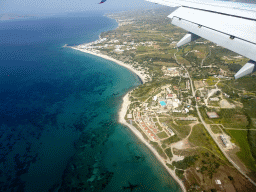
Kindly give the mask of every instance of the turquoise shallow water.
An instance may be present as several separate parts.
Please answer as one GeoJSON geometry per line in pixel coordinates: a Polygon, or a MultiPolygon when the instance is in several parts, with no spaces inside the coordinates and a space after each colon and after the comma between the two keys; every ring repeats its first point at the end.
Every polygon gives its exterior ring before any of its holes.
{"type": "Polygon", "coordinates": [[[106,147],[105,162],[106,167],[113,171],[115,174],[109,186],[107,186],[106,191],[122,191],[123,186],[128,186],[128,182],[138,185],[137,190],[142,192],[151,191],[157,191],[161,192],[168,191],[181,191],[179,187],[163,167],[157,160],[151,152],[141,141],[137,139],[129,129],[120,125],[119,125],[113,135],[110,139],[106,147]],[[138,155],[141,159],[137,159],[138,155]]]}
{"type": "Polygon", "coordinates": [[[0,191],[70,191],[74,190],[87,191],[119,191],[130,182],[138,185],[137,190],[142,191],[179,191],[177,185],[147,148],[126,128],[117,122],[117,114],[121,105],[123,96],[126,92],[139,85],[140,81],[137,76],[126,69],[112,62],[68,48],[62,49],[63,44],[79,44],[96,40],[100,32],[113,29],[118,25],[115,21],[99,15],[74,14],[68,17],[63,16],[59,17],[0,22],[0,38],[4,40],[0,42],[0,102],[1,106],[0,133],[0,191]],[[134,156],[141,156],[137,161],[134,156]]]}

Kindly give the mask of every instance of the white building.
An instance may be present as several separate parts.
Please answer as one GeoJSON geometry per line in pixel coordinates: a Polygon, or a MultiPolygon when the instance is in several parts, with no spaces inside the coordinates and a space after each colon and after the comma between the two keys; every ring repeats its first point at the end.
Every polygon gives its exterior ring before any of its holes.
{"type": "Polygon", "coordinates": [[[227,137],[225,135],[221,135],[220,137],[222,141],[226,148],[227,147],[231,147],[231,144],[227,137]]]}
{"type": "Polygon", "coordinates": [[[120,49],[115,49],[114,51],[118,53],[123,53],[125,51],[120,49]]]}
{"type": "Polygon", "coordinates": [[[118,49],[122,48],[124,45],[115,45],[115,48],[118,49]]]}
{"type": "Polygon", "coordinates": [[[229,98],[231,96],[225,93],[223,93],[225,97],[229,98]]]}
{"type": "Polygon", "coordinates": [[[219,98],[217,97],[213,97],[215,98],[210,98],[210,101],[219,101],[219,98]]]}
{"type": "Polygon", "coordinates": [[[175,133],[171,130],[173,129],[168,128],[167,129],[171,136],[175,135],[175,133]]]}
{"type": "Polygon", "coordinates": [[[179,99],[175,99],[173,100],[179,104],[181,104],[181,101],[179,99]]]}

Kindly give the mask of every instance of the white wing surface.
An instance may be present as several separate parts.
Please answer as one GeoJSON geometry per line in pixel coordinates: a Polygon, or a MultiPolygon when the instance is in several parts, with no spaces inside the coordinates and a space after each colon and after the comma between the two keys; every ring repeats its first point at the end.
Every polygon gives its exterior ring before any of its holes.
{"type": "Polygon", "coordinates": [[[172,19],[172,24],[180,27],[190,32],[185,37],[178,42],[177,46],[179,47],[196,39],[200,36],[228,49],[233,51],[250,59],[250,60],[235,76],[235,78],[239,78],[256,70],[255,64],[256,58],[256,4],[251,4],[230,2],[206,0],[145,0],[147,1],[172,7],[180,7],[168,16],[168,17],[172,19]]]}

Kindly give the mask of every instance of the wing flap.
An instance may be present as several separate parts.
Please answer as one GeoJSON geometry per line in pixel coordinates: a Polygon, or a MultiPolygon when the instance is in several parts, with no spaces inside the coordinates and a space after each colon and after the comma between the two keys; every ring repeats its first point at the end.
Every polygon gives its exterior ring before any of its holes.
{"type": "Polygon", "coordinates": [[[176,5],[177,7],[181,7],[179,6],[195,9],[213,12],[219,13],[227,15],[239,17],[256,20],[256,5],[252,4],[241,3],[233,2],[225,2],[221,1],[203,0],[205,1],[199,0],[145,0],[153,3],[157,3],[162,5],[174,7],[172,6],[176,5]]]}
{"type": "Polygon", "coordinates": [[[236,38],[232,39],[231,40],[230,35],[208,28],[204,26],[199,26],[198,24],[175,17],[173,17],[172,22],[172,24],[182,28],[195,34],[199,36],[209,40],[219,45],[235,52],[251,59],[255,61],[256,59],[256,53],[255,55],[256,49],[256,45],[242,39],[236,38]]]}
{"type": "Polygon", "coordinates": [[[212,12],[205,11],[187,8],[185,7],[180,7],[175,11],[171,14],[168,17],[172,19],[175,17],[183,19],[190,22],[195,23],[199,25],[204,26],[210,29],[215,30],[228,35],[233,36],[236,38],[239,38],[249,42],[254,43],[256,44],[256,22],[252,20],[225,15],[212,12]]]}
{"type": "Polygon", "coordinates": [[[176,1],[177,2],[172,1],[158,0],[146,0],[146,1],[154,3],[163,5],[173,7],[178,7],[182,5],[180,4],[176,1]]]}

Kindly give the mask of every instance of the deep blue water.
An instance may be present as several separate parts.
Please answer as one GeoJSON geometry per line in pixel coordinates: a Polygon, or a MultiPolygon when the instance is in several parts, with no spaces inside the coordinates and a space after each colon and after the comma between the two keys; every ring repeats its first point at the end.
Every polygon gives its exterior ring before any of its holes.
{"type": "Polygon", "coordinates": [[[128,129],[117,123],[117,113],[122,102],[122,96],[129,90],[141,84],[138,77],[126,69],[106,60],[67,48],[62,48],[63,44],[75,45],[96,40],[101,32],[113,29],[118,26],[115,21],[99,15],[74,15],[13,21],[0,22],[0,157],[0,191],[70,191],[74,189],[82,189],[86,191],[120,191],[131,182],[138,185],[138,191],[180,191],[177,185],[157,161],[147,148],[141,144],[128,129]],[[141,156],[140,160],[133,159],[136,156],[141,156]]]}

